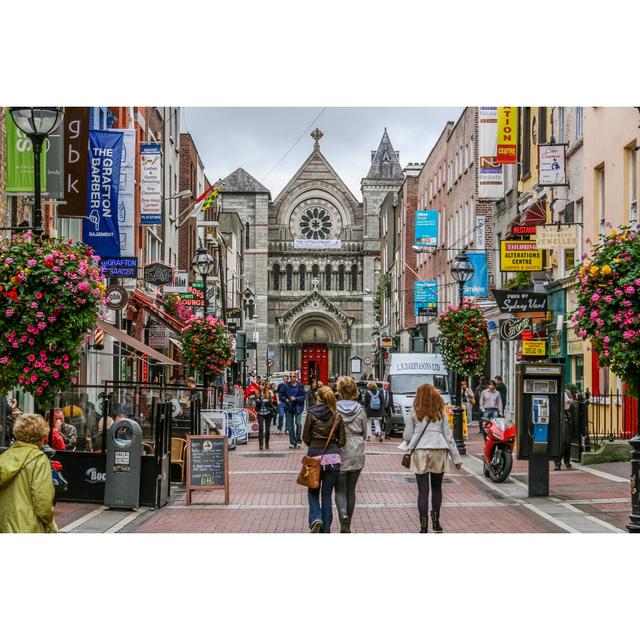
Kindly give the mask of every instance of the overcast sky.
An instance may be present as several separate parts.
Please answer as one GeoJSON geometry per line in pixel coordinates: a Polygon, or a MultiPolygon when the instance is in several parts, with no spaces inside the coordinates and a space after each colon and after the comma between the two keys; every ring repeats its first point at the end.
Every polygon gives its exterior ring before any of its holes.
{"type": "Polygon", "coordinates": [[[457,120],[463,108],[430,107],[426,108],[330,107],[323,112],[321,107],[279,108],[242,107],[232,108],[212,108],[199,107],[183,109],[182,130],[191,134],[204,164],[206,173],[210,181],[223,178],[239,167],[246,170],[271,191],[271,195],[274,199],[314,148],[310,133],[317,126],[325,134],[320,143],[322,153],[358,199],[361,200],[360,181],[368,171],[371,159],[370,152],[377,148],[386,126],[392,145],[400,154],[400,163],[403,168],[410,162],[424,162],[448,120],[457,120]]]}

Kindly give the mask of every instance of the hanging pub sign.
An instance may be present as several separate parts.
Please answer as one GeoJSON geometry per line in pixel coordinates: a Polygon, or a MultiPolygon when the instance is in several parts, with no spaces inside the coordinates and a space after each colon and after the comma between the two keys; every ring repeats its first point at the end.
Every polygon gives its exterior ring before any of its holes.
{"type": "Polygon", "coordinates": [[[538,182],[539,186],[568,186],[566,178],[566,144],[540,144],[538,147],[538,161],[539,173],[538,182]]]}
{"type": "Polygon", "coordinates": [[[541,271],[543,268],[543,254],[542,250],[538,249],[535,241],[517,241],[501,240],[500,263],[500,271],[507,272],[530,271],[541,271]]]}
{"type": "Polygon", "coordinates": [[[578,228],[576,224],[565,224],[561,225],[555,224],[536,226],[536,244],[539,249],[575,249],[577,244],[577,232],[578,228]]]}
{"type": "Polygon", "coordinates": [[[172,283],[174,279],[174,271],[172,266],[159,262],[155,262],[149,264],[144,267],[144,275],[143,277],[144,281],[157,286],[161,286],[172,283]]]}
{"type": "Polygon", "coordinates": [[[128,292],[120,285],[111,285],[105,290],[106,306],[112,310],[118,310],[123,308],[126,306],[128,299],[128,292]]]}
{"type": "Polygon", "coordinates": [[[520,337],[523,333],[531,329],[531,318],[509,318],[511,319],[501,320],[499,330],[501,339],[507,341],[511,341],[520,337]]]}
{"type": "Polygon", "coordinates": [[[500,290],[491,290],[501,312],[513,313],[520,312],[546,312],[548,308],[548,295],[544,293],[516,291],[500,290]]]}

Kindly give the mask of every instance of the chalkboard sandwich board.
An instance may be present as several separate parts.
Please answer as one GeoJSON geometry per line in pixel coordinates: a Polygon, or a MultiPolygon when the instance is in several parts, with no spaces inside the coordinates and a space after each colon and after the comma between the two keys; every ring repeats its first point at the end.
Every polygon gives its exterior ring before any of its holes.
{"type": "Polygon", "coordinates": [[[228,442],[226,436],[220,435],[187,435],[187,504],[191,505],[191,492],[199,490],[224,490],[225,497],[224,504],[229,504],[228,442]]]}

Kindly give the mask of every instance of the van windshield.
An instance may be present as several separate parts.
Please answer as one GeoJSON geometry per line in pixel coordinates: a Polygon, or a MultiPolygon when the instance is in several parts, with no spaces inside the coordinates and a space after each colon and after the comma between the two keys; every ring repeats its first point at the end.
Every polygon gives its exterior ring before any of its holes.
{"type": "Polygon", "coordinates": [[[448,392],[446,376],[438,375],[412,374],[391,376],[391,389],[394,394],[405,395],[415,395],[417,388],[421,385],[426,383],[433,384],[440,393],[444,394],[448,392]]]}

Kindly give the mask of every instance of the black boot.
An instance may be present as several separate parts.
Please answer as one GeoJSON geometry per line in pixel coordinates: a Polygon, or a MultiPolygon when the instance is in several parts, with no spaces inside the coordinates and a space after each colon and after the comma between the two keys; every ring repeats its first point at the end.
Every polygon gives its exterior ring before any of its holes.
{"type": "Polygon", "coordinates": [[[443,529],[440,524],[439,519],[439,512],[433,511],[432,509],[431,514],[431,515],[433,530],[436,533],[442,533],[443,529]]]}
{"type": "Polygon", "coordinates": [[[344,514],[340,515],[340,533],[351,533],[350,530],[350,519],[348,515],[344,514]]]}
{"type": "Polygon", "coordinates": [[[420,519],[420,532],[418,533],[428,533],[428,516],[422,516],[421,514],[420,519]]]}

